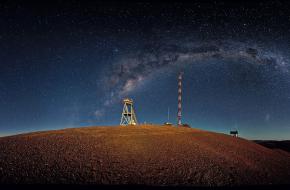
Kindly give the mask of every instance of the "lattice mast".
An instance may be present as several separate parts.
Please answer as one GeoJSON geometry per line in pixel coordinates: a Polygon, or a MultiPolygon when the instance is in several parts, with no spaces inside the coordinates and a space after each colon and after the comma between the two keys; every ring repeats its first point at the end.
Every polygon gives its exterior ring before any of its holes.
{"type": "Polygon", "coordinates": [[[178,76],[178,114],[177,112],[178,125],[179,125],[183,124],[181,123],[182,111],[182,78],[183,72],[180,72],[178,76]]]}
{"type": "Polygon", "coordinates": [[[136,125],[138,124],[135,112],[133,106],[133,100],[128,98],[125,98],[123,101],[124,104],[122,113],[120,125],[124,126],[129,125],[136,125]]]}

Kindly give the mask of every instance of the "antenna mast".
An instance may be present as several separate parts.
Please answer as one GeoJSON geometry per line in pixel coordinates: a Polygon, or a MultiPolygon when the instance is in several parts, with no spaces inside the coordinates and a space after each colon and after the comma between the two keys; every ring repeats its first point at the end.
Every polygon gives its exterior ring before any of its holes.
{"type": "Polygon", "coordinates": [[[180,72],[178,76],[178,111],[177,116],[178,122],[178,126],[182,124],[181,121],[182,112],[181,114],[182,107],[182,78],[183,72],[180,72]]]}

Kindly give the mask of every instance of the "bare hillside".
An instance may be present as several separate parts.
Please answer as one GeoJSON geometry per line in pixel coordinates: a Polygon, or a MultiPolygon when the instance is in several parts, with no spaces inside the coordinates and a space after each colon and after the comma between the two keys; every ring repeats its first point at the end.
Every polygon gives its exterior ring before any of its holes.
{"type": "Polygon", "coordinates": [[[86,184],[90,183],[97,184],[134,184],[157,185],[234,185],[273,184],[285,184],[290,183],[290,153],[281,150],[277,151],[269,149],[247,140],[217,133],[187,128],[178,128],[163,126],[137,126],[133,127],[91,127],[32,133],[0,138],[0,183],[69,183],[86,184]]]}

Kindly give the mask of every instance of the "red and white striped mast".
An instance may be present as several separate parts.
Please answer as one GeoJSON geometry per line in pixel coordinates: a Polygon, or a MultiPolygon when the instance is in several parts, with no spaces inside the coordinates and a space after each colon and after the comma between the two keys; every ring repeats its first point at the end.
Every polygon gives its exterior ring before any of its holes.
{"type": "Polygon", "coordinates": [[[178,78],[178,111],[177,116],[178,122],[178,126],[182,124],[181,122],[181,118],[182,114],[181,115],[182,103],[182,78],[183,72],[180,72],[178,78]]]}

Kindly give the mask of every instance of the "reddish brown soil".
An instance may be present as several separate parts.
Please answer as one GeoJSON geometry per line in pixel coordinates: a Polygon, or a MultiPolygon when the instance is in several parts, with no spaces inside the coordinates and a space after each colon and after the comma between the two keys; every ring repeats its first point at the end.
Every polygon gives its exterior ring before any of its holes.
{"type": "Polygon", "coordinates": [[[204,185],[208,186],[217,185],[242,185],[265,184],[285,184],[290,183],[290,153],[281,150],[275,151],[241,138],[235,138],[228,135],[187,128],[177,128],[166,126],[143,126],[139,127],[91,127],[32,133],[0,138],[0,183],[63,183],[126,184],[167,185],[204,185]]]}

